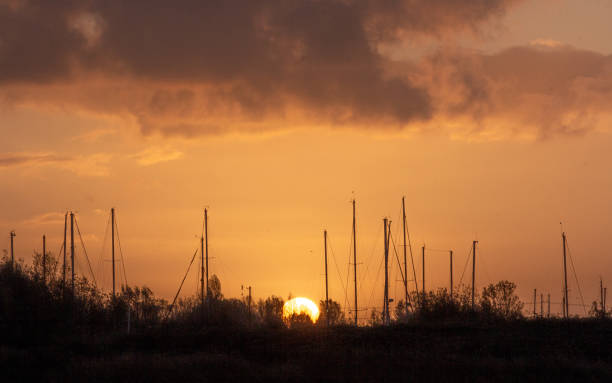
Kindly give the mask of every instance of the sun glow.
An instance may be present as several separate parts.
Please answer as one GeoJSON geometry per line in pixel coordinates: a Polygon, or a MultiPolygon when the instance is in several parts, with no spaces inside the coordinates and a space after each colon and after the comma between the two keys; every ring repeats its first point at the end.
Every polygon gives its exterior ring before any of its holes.
{"type": "Polygon", "coordinates": [[[302,297],[298,297],[290,300],[285,303],[283,307],[283,318],[287,319],[293,315],[305,314],[309,316],[312,322],[316,322],[319,316],[320,312],[318,306],[314,302],[309,299],[302,297]]]}

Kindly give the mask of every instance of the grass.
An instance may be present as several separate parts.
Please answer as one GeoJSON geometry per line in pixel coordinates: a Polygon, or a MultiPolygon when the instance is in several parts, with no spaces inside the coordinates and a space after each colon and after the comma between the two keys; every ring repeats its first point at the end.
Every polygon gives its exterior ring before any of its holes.
{"type": "Polygon", "coordinates": [[[244,381],[415,381],[468,381],[472,382],[507,381],[612,381],[612,355],[609,350],[612,340],[612,323],[608,321],[586,320],[562,321],[558,320],[524,321],[489,324],[449,323],[400,325],[388,327],[361,328],[341,327],[330,329],[238,329],[210,328],[195,332],[175,329],[160,329],[138,332],[129,336],[120,334],[85,334],[45,340],[38,343],[32,341],[0,345],[1,372],[6,381],[95,382],[127,381],[137,382],[244,381]]]}

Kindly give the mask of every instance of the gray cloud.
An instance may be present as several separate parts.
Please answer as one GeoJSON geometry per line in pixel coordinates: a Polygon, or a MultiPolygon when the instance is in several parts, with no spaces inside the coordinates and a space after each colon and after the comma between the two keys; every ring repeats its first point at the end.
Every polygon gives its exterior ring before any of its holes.
{"type": "Polygon", "coordinates": [[[497,135],[527,134],[542,139],[557,135],[580,135],[603,126],[610,115],[612,104],[612,56],[581,50],[565,45],[553,46],[540,46],[515,47],[493,54],[488,55],[448,50],[442,50],[427,58],[420,66],[420,86],[427,88],[437,109],[437,115],[442,115],[448,120],[463,119],[470,122],[475,134],[479,130],[489,133],[497,128],[497,135]],[[499,124],[505,124],[504,131],[500,131],[499,124]]]}
{"type": "Polygon", "coordinates": [[[406,77],[390,76],[386,70],[389,62],[377,49],[378,45],[401,39],[477,30],[480,24],[503,14],[513,0],[432,1],[388,0],[233,0],[217,1],[185,0],[169,3],[164,0],[118,2],[97,0],[25,0],[21,2],[0,0],[0,87],[21,85],[34,86],[86,82],[92,76],[134,87],[144,83],[157,89],[148,94],[148,100],[130,101],[124,110],[99,94],[90,97],[101,104],[92,107],[133,114],[141,121],[149,121],[161,115],[163,119],[142,126],[145,133],[153,130],[168,134],[181,134],[183,125],[187,136],[217,125],[201,117],[219,113],[217,106],[235,115],[242,125],[271,118],[281,120],[293,113],[317,123],[343,125],[400,125],[430,119],[434,111],[429,91],[406,77]],[[169,84],[182,84],[185,90],[167,89],[169,84]],[[168,121],[169,130],[165,131],[165,119],[178,117],[178,121],[168,121]]]}

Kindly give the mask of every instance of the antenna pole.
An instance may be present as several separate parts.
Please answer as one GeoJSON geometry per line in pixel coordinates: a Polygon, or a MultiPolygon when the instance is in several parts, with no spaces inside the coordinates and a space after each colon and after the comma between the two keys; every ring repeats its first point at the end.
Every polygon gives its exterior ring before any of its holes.
{"type": "Polygon", "coordinates": [[[252,294],[251,296],[252,290],[250,285],[248,288],[249,295],[248,296],[248,307],[249,321],[249,325],[251,322],[251,310],[252,294]]]}
{"type": "Polygon", "coordinates": [[[383,221],[384,225],[384,255],[385,277],[384,291],[383,312],[383,324],[389,324],[389,312],[388,289],[388,254],[389,250],[388,231],[389,226],[388,225],[388,219],[384,217],[383,221]]]}
{"type": "Polygon", "coordinates": [[[354,323],[356,327],[358,324],[358,308],[357,285],[357,273],[356,250],[356,202],[354,198],[352,202],[353,218],[353,249],[354,281],[354,306],[355,304],[354,323]]]}
{"type": "Polygon", "coordinates": [[[425,280],[425,245],[423,245],[422,248],[422,290],[423,298],[425,298],[425,285],[426,287],[425,280]]]}
{"type": "Polygon", "coordinates": [[[66,247],[67,243],[67,220],[68,212],[66,212],[65,215],[64,230],[63,251],[63,258],[62,279],[62,288],[63,292],[65,290],[66,276],[66,257],[67,251],[66,247]]]}
{"type": "Polygon", "coordinates": [[[540,300],[540,315],[543,319],[544,316],[543,314],[544,312],[544,306],[543,293],[541,293],[540,300]]]}
{"type": "Polygon", "coordinates": [[[73,298],[74,296],[74,281],[75,277],[74,262],[75,261],[74,256],[74,213],[70,211],[70,226],[71,234],[70,232],[71,248],[71,287],[73,298]]]}
{"type": "Polygon", "coordinates": [[[474,310],[475,300],[475,282],[476,262],[476,244],[479,242],[474,240],[473,243],[473,250],[472,248],[473,256],[473,260],[472,281],[472,286],[471,299],[472,311],[474,310]]]}
{"type": "Polygon", "coordinates": [[[327,230],[324,230],[324,246],[325,268],[325,308],[326,312],[327,326],[329,327],[330,323],[329,312],[329,308],[328,287],[328,272],[327,251],[327,230]]]}
{"type": "Polygon", "coordinates": [[[547,317],[550,318],[550,293],[548,293],[547,298],[547,317]]]}
{"type": "Polygon", "coordinates": [[[11,269],[15,268],[14,267],[14,238],[16,235],[14,231],[11,231],[10,234],[10,240],[11,258],[11,269]]]}
{"type": "Polygon", "coordinates": [[[566,253],[566,247],[567,249],[566,243],[567,241],[565,232],[562,233],[563,251],[563,258],[564,280],[564,314],[565,318],[569,318],[569,307],[567,276],[566,253]]]}
{"type": "Polygon", "coordinates": [[[210,306],[209,297],[210,293],[209,288],[209,272],[208,261],[209,257],[208,250],[208,227],[207,208],[205,208],[205,217],[204,215],[205,221],[205,258],[206,288],[206,298],[208,302],[209,307],[210,306]]]}
{"type": "Polygon", "coordinates": [[[563,296],[562,299],[562,308],[563,316],[564,318],[566,317],[565,306],[566,308],[565,303],[565,296],[563,296]]]}
{"type": "Polygon", "coordinates": [[[46,237],[47,236],[43,235],[43,246],[42,261],[43,277],[42,275],[43,283],[46,284],[46,237]]]}
{"type": "Polygon", "coordinates": [[[114,208],[111,208],[111,247],[112,258],[111,262],[112,264],[112,295],[114,300],[116,296],[115,267],[115,212],[114,208]]]}
{"type": "Polygon", "coordinates": [[[202,309],[204,304],[205,290],[204,286],[205,274],[205,270],[204,249],[204,237],[202,234],[201,239],[201,273],[200,286],[200,298],[202,309]]]}
{"type": "Polygon", "coordinates": [[[603,296],[603,286],[602,279],[600,276],[600,304],[602,312],[603,313],[605,314],[604,304],[603,301],[604,301],[603,296]]]}
{"type": "Polygon", "coordinates": [[[405,300],[405,307],[408,308],[408,291],[407,272],[408,274],[407,265],[407,250],[406,245],[407,247],[406,238],[406,222],[405,201],[405,197],[402,197],[402,207],[403,229],[403,245],[404,267],[404,278],[405,300]]]}
{"type": "Polygon", "coordinates": [[[450,294],[451,300],[453,297],[453,252],[454,251],[450,250],[450,294]]]}
{"type": "Polygon", "coordinates": [[[536,310],[537,296],[537,291],[538,290],[534,289],[534,294],[533,299],[534,297],[533,308],[533,317],[535,318],[537,314],[536,310]]]}

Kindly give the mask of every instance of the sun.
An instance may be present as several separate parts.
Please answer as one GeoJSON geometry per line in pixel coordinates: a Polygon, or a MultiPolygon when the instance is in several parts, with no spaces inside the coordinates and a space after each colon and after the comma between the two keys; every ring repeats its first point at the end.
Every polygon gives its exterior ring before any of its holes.
{"type": "Polygon", "coordinates": [[[313,323],[316,322],[320,314],[319,308],[314,302],[307,298],[301,297],[296,297],[286,302],[283,307],[283,318],[287,319],[294,315],[304,314],[308,315],[313,323]]]}

